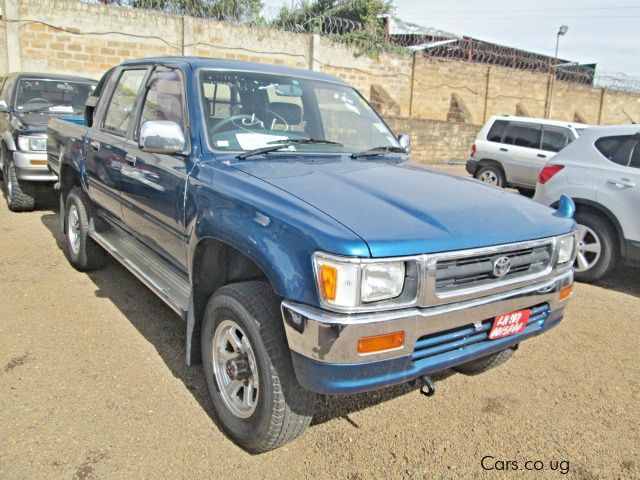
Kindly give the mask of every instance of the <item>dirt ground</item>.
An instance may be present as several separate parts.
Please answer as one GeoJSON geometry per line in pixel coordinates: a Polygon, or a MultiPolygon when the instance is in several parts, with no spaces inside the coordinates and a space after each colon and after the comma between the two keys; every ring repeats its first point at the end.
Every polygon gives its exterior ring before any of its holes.
{"type": "Polygon", "coordinates": [[[503,478],[505,471],[529,478],[640,478],[640,335],[640,269],[623,269],[599,285],[578,284],[564,321],[554,330],[524,343],[509,363],[482,376],[470,377],[447,373],[439,376],[436,396],[427,399],[410,385],[349,397],[322,397],[312,426],[300,439],[278,450],[254,457],[235,446],[216,426],[201,367],[187,367],[184,361],[185,326],[173,312],[114,260],[95,273],[79,273],[70,266],[60,248],[63,240],[54,201],[33,213],[11,214],[2,200],[0,212],[0,478],[193,478],[321,478],[361,480],[372,478],[503,478]]]}

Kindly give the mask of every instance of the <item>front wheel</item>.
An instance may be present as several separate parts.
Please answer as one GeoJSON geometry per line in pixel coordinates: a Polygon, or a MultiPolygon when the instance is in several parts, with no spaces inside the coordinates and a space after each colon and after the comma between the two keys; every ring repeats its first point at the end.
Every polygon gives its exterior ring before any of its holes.
{"type": "Polygon", "coordinates": [[[4,150],[4,168],[5,196],[9,209],[14,212],[21,212],[32,211],[35,207],[35,198],[29,187],[25,182],[18,179],[14,164],[10,152],[4,150]]]}
{"type": "Polygon", "coordinates": [[[305,389],[297,382],[285,336],[278,299],[267,282],[254,281],[228,285],[221,288],[212,295],[205,310],[201,341],[204,372],[218,423],[233,441],[248,451],[258,453],[274,449],[300,435],[309,426],[315,407],[316,394],[305,389]]]}

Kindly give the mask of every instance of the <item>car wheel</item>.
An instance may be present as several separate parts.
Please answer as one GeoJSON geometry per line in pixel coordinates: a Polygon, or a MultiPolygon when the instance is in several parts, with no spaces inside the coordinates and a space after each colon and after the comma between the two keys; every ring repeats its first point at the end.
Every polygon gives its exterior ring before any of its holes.
{"type": "Polygon", "coordinates": [[[218,423],[231,439],[247,451],[258,453],[274,449],[300,435],[309,425],[315,409],[316,394],[301,387],[296,378],[285,336],[278,297],[274,293],[268,283],[259,281],[238,283],[225,286],[216,291],[210,299],[205,310],[201,341],[204,372],[218,423]]]}
{"type": "Polygon", "coordinates": [[[3,152],[8,154],[4,159],[4,170],[5,194],[6,201],[9,209],[14,212],[21,212],[32,211],[35,207],[35,199],[31,192],[27,191],[31,188],[22,181],[18,179],[14,163],[10,158],[10,152],[3,152]]]}
{"type": "Polygon", "coordinates": [[[477,170],[475,178],[484,183],[495,186],[499,187],[503,187],[505,183],[504,175],[499,167],[492,165],[483,165],[477,170]]]}
{"type": "Polygon", "coordinates": [[[465,375],[478,375],[498,366],[507,361],[513,355],[514,349],[512,348],[508,348],[498,352],[454,367],[454,370],[465,375]]]}
{"type": "Polygon", "coordinates": [[[616,255],[615,242],[615,233],[609,222],[600,215],[587,211],[580,211],[575,214],[575,219],[578,225],[578,240],[576,260],[574,264],[575,276],[578,281],[588,282],[596,280],[607,274],[614,267],[616,255]]]}
{"type": "Polygon", "coordinates": [[[88,199],[80,187],[74,187],[67,197],[65,209],[64,228],[68,258],[73,266],[80,271],[87,271],[96,269],[102,266],[106,255],[103,249],[89,236],[90,221],[90,205],[88,199]]]}

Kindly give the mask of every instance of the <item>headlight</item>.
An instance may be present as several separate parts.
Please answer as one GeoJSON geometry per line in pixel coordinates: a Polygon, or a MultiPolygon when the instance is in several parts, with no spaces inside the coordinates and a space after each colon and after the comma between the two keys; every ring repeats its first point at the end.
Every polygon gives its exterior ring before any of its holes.
{"type": "Polygon", "coordinates": [[[46,137],[40,136],[30,136],[22,135],[18,137],[18,146],[20,150],[25,151],[46,151],[46,137]]]}
{"type": "MultiPolygon", "coordinates": [[[[374,262],[340,257],[318,253],[314,257],[315,268],[321,300],[329,306],[341,309],[353,309],[364,306],[368,303],[395,299],[402,296],[405,289],[406,266],[404,261],[394,261],[374,262]]],[[[407,298],[413,300],[417,291],[407,292],[407,298]]],[[[413,290],[417,290],[414,283],[413,290]]]]}
{"type": "Polygon", "coordinates": [[[568,235],[570,236],[565,236],[558,239],[558,264],[560,265],[565,264],[573,260],[574,249],[575,239],[574,235],[568,235]]]}

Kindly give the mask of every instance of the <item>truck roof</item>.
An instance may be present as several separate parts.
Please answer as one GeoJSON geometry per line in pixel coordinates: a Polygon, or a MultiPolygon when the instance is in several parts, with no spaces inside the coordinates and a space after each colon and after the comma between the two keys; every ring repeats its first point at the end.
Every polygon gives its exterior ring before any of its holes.
{"type": "Polygon", "coordinates": [[[27,78],[49,80],[71,81],[78,82],[78,81],[97,84],[97,80],[89,78],[76,76],[56,74],[37,72],[14,72],[6,75],[7,77],[12,76],[18,78],[27,78]]]}
{"type": "Polygon", "coordinates": [[[154,57],[131,60],[122,63],[125,65],[133,65],[141,63],[181,63],[190,65],[194,69],[213,69],[230,70],[276,74],[341,84],[348,85],[346,82],[336,77],[319,72],[303,69],[283,66],[266,63],[251,62],[213,58],[189,56],[166,56],[162,57],[154,57]]]}

